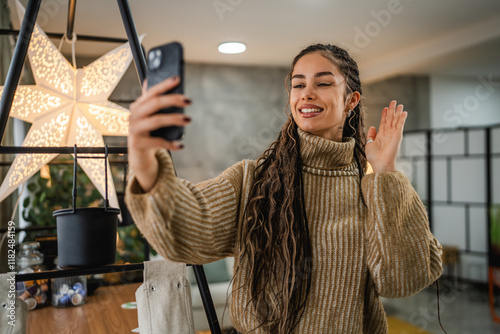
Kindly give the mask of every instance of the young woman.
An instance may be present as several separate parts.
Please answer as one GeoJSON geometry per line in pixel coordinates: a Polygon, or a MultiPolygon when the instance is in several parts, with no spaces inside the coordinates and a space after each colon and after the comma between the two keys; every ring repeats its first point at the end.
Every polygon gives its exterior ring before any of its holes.
{"type": "Polygon", "coordinates": [[[163,126],[188,124],[190,119],[183,115],[153,115],[158,109],[170,106],[186,106],[191,102],[184,96],[160,95],[179,83],[171,78],[147,91],[131,106],[129,139],[129,162],[132,173],[127,189],[126,202],[136,224],[155,250],[170,260],[201,265],[230,256],[235,256],[235,271],[231,303],[231,317],[237,331],[248,333],[387,333],[386,316],[378,296],[401,297],[417,293],[441,276],[441,246],[430,232],[425,208],[406,176],[396,170],[396,160],[407,112],[394,101],[384,108],[379,129],[371,126],[366,138],[360,101],[362,93],[357,65],[346,51],[336,46],[318,44],[307,47],[294,58],[288,78],[290,114],[277,139],[257,161],[245,160],[234,165],[214,179],[195,185],[175,177],[171,159],[165,149],[178,150],[183,145],[148,136],[150,131],[163,126]],[[369,161],[374,173],[365,175],[369,161]]]}

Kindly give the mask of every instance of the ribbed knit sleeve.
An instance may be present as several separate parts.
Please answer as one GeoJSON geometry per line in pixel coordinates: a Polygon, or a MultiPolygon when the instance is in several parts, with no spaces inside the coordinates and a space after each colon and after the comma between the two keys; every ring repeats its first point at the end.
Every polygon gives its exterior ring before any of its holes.
{"type": "Polygon", "coordinates": [[[127,186],[125,201],[136,225],[154,249],[161,255],[173,261],[195,264],[202,264],[211,262],[233,255],[236,240],[239,211],[239,198],[242,186],[243,162],[238,163],[228,169],[216,178],[194,185],[187,181],[176,177],[172,161],[167,151],[159,150],[156,154],[159,164],[159,176],[153,188],[147,193],[143,192],[132,173],[127,186]]]}
{"type": "Polygon", "coordinates": [[[426,211],[424,206],[408,179],[402,172],[367,174],[362,181],[362,189],[366,199],[369,212],[369,218],[366,224],[365,229],[367,244],[367,264],[379,294],[384,297],[402,297],[412,295],[434,282],[442,273],[441,252],[441,246],[430,230],[426,211]]]}

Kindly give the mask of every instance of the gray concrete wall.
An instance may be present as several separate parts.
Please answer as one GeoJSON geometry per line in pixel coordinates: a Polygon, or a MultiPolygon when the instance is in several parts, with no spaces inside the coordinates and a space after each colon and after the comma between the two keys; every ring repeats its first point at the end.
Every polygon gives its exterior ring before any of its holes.
{"type": "Polygon", "coordinates": [[[241,159],[257,158],[276,138],[286,117],[285,112],[287,97],[284,82],[287,70],[279,68],[222,66],[218,65],[189,64],[186,69],[186,94],[192,98],[193,103],[186,111],[193,119],[193,123],[186,128],[185,149],[181,152],[172,153],[180,176],[193,181],[198,181],[217,176],[220,172],[241,159]]]}
{"type": "MultiPolygon", "coordinates": [[[[287,95],[284,82],[288,69],[272,67],[250,67],[198,64],[187,64],[185,72],[185,92],[194,102],[185,111],[194,121],[186,128],[184,141],[185,147],[182,151],[172,153],[179,177],[195,182],[214,177],[239,160],[257,158],[276,138],[286,117],[285,112],[287,95]]],[[[114,100],[133,100],[141,94],[135,70],[131,67],[109,99],[114,100]]],[[[107,138],[107,142],[116,146],[124,142],[124,138],[107,138]]]]}
{"type": "Polygon", "coordinates": [[[430,128],[430,80],[428,76],[405,75],[391,78],[378,82],[363,86],[363,98],[362,102],[367,114],[366,125],[367,130],[371,126],[379,127],[380,119],[383,108],[389,105],[390,101],[394,99],[405,106],[405,110],[408,111],[408,117],[405,126],[405,130],[418,130],[430,128]]]}
{"type": "MultiPolygon", "coordinates": [[[[287,98],[284,81],[287,72],[287,68],[267,67],[250,67],[191,63],[186,65],[185,92],[193,99],[193,104],[185,110],[193,119],[192,124],[187,127],[184,141],[185,147],[183,151],[173,153],[174,160],[179,176],[196,182],[215,177],[232,164],[246,158],[255,159],[268,147],[277,136],[284,121],[287,98]]],[[[367,112],[367,128],[371,125],[378,127],[382,110],[393,99],[397,99],[399,103],[403,103],[409,114],[405,130],[426,129],[430,127],[429,104],[429,78],[424,76],[401,76],[364,86],[363,105],[367,112]]],[[[133,100],[141,94],[135,70],[132,65],[109,99],[116,100],[133,100]]],[[[124,145],[124,138],[106,138],[109,145],[124,145]]]]}
{"type": "MultiPolygon", "coordinates": [[[[268,147],[277,136],[286,117],[285,112],[287,95],[284,82],[288,69],[277,67],[254,67],[188,63],[185,70],[185,92],[194,102],[185,112],[193,118],[193,122],[186,128],[185,147],[182,151],[173,153],[174,160],[179,176],[195,182],[214,177],[231,165],[242,159],[255,159],[268,147]]],[[[430,116],[429,77],[406,75],[363,86],[363,106],[367,112],[367,128],[371,125],[378,127],[382,110],[393,98],[404,104],[409,116],[405,126],[405,130],[426,129],[430,128],[430,116]]],[[[132,64],[110,97],[111,100],[134,101],[141,93],[135,68],[132,64]]],[[[107,137],[106,142],[111,146],[126,145],[126,137],[107,137]]],[[[93,59],[78,59],[78,67],[89,64],[93,59]]],[[[128,103],[123,103],[122,106],[128,107],[128,103]]]]}

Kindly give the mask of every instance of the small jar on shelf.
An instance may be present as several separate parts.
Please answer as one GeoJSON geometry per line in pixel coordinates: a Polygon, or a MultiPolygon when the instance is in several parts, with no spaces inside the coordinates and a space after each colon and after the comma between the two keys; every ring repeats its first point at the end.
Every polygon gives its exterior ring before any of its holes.
{"type": "Polygon", "coordinates": [[[52,279],[52,305],[56,307],[69,307],[82,305],[85,303],[87,294],[87,283],[86,276],[73,276],[71,277],[64,277],[52,279]]]}
{"type": "MultiPolygon", "coordinates": [[[[28,305],[28,309],[31,310],[45,306],[49,304],[48,298],[49,294],[49,280],[45,279],[40,280],[35,280],[20,282],[16,283],[16,294],[18,298],[25,301],[28,305]]],[[[20,249],[19,256],[17,260],[17,270],[19,274],[38,272],[44,270],[43,264],[44,256],[39,250],[40,244],[37,242],[27,242],[20,245],[20,249]]]]}

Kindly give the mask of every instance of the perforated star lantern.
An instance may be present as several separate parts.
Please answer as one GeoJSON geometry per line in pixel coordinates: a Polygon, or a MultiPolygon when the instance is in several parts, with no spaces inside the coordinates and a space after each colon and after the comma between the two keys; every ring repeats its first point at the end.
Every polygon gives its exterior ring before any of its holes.
{"type": "MultiPolygon", "coordinates": [[[[128,42],[109,52],[82,69],[76,69],[67,61],[38,25],[35,25],[28,53],[36,85],[18,86],[9,116],[33,123],[22,145],[31,147],[44,146],[56,147],[65,146],[92,147],[104,147],[103,135],[124,136],[128,134],[128,110],[107,100],[131,62],[132,56],[128,42]]],[[[0,202],[18,187],[54,158],[58,154],[21,154],[16,157],[0,187],[0,202]]],[[[102,195],[105,196],[105,180],[104,163],[102,159],[78,159],[78,163],[102,195]]],[[[108,185],[110,206],[119,207],[111,173],[108,163],[108,185]]],[[[19,16],[21,20],[25,9],[17,2],[19,16]]]]}

